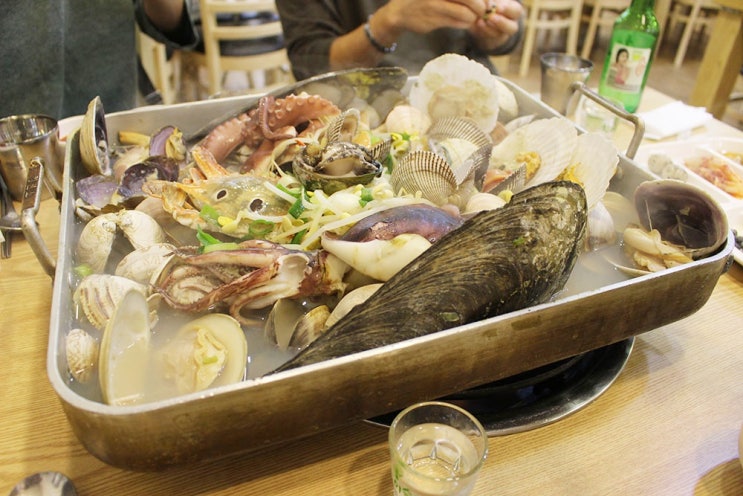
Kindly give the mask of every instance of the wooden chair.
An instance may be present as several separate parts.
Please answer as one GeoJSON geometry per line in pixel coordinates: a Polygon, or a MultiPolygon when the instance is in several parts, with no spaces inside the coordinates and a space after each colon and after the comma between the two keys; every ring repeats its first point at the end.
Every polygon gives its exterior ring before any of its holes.
{"type": "Polygon", "coordinates": [[[136,44],[137,52],[144,68],[154,87],[160,94],[163,104],[171,104],[177,102],[181,81],[181,65],[180,52],[174,51],[169,57],[165,46],[145,34],[137,26],[136,31],[136,44]]]}
{"type": "Polygon", "coordinates": [[[629,7],[630,0],[584,0],[583,4],[585,8],[582,17],[582,22],[587,23],[587,30],[585,36],[581,53],[581,57],[589,59],[591,54],[597,32],[600,27],[612,27],[619,13],[629,7]]]}
{"type": "Polygon", "coordinates": [[[275,87],[281,86],[292,80],[289,61],[284,44],[283,32],[274,0],[199,0],[203,43],[203,54],[192,52],[199,65],[206,67],[208,75],[208,92],[211,97],[222,93],[224,75],[228,71],[241,71],[249,74],[250,90],[267,91],[275,87]]]}
{"type": "Polygon", "coordinates": [[[674,4],[669,19],[669,27],[667,35],[671,35],[679,24],[685,24],[676,52],[674,60],[674,67],[680,67],[685,57],[692,34],[701,28],[707,30],[711,29],[720,8],[718,4],[711,0],[674,0],[674,4]]]}
{"type": "Polygon", "coordinates": [[[564,0],[524,0],[523,4],[527,11],[525,22],[525,32],[519,71],[519,76],[523,77],[527,74],[535,46],[537,31],[541,29],[560,30],[567,30],[567,41],[566,52],[570,54],[576,54],[582,8],[582,1],[564,0]]]}

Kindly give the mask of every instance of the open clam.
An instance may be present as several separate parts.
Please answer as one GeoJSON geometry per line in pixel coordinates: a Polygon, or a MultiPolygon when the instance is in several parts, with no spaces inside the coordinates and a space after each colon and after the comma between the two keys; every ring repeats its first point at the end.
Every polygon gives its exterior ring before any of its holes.
{"type": "Polygon", "coordinates": [[[96,96],[89,104],[81,124],[79,141],[80,153],[82,162],[87,171],[91,174],[100,174],[107,175],[111,174],[111,166],[109,154],[108,136],[103,105],[100,97],[96,96]]]}
{"type": "Polygon", "coordinates": [[[729,231],[727,217],[720,205],[706,192],[690,184],[674,180],[656,180],[642,183],[637,188],[634,195],[634,200],[641,226],[647,230],[657,230],[664,241],[683,247],[692,258],[697,259],[713,253],[726,241],[729,231]]]}
{"type": "Polygon", "coordinates": [[[383,168],[382,161],[389,153],[391,142],[387,140],[380,142],[371,149],[353,142],[356,134],[360,117],[358,110],[352,109],[339,115],[328,127],[325,137],[318,142],[308,144],[294,160],[292,164],[293,172],[307,190],[321,189],[328,195],[357,184],[367,184],[382,173],[383,168]]]}

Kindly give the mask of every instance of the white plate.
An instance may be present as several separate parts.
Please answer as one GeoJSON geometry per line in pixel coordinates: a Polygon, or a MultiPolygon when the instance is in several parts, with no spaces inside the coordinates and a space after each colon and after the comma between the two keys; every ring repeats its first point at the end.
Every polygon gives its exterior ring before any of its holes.
{"type": "MultiPolygon", "coordinates": [[[[712,197],[718,201],[728,217],[730,228],[736,230],[738,234],[743,234],[743,199],[738,199],[723,191],[685,167],[683,162],[687,159],[707,155],[713,155],[727,162],[735,172],[743,178],[743,166],[739,163],[726,157],[723,153],[728,152],[743,155],[743,139],[731,138],[716,138],[711,137],[692,140],[668,142],[642,146],[638,150],[635,160],[640,167],[648,170],[648,160],[652,154],[663,154],[669,157],[675,163],[688,172],[688,182],[695,185],[708,192],[712,197]]],[[[743,252],[737,248],[733,250],[734,261],[743,266],[743,252]]]]}

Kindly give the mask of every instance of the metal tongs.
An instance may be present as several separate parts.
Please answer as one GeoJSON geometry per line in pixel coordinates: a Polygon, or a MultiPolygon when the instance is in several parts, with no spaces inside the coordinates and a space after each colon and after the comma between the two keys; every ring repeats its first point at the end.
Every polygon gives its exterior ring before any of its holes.
{"type": "Polygon", "coordinates": [[[0,186],[2,190],[2,215],[0,219],[0,226],[6,239],[3,243],[2,254],[3,258],[9,258],[11,254],[11,237],[14,232],[21,231],[32,249],[35,255],[45,272],[53,278],[55,271],[55,261],[46,246],[40,234],[36,218],[40,205],[42,189],[42,182],[44,178],[44,168],[40,158],[34,158],[30,162],[24,193],[21,204],[21,215],[15,211],[7,186],[0,176],[0,186]]]}

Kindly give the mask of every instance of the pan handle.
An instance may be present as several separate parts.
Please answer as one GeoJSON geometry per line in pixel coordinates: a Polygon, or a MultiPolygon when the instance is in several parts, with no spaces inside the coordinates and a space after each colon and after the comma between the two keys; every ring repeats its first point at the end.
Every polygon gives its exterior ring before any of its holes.
{"type": "Polygon", "coordinates": [[[635,114],[628,112],[622,108],[616,106],[589,88],[582,81],[572,82],[570,89],[572,93],[577,92],[599,104],[619,117],[630,122],[634,127],[634,132],[625,154],[630,159],[634,158],[644,136],[645,130],[645,125],[643,120],[635,114]]]}
{"type": "Polygon", "coordinates": [[[21,224],[21,229],[26,239],[41,265],[44,270],[50,277],[54,278],[55,270],[55,262],[44,241],[40,234],[36,218],[40,205],[42,189],[42,182],[44,178],[44,167],[40,158],[36,157],[31,160],[29,166],[27,179],[22,201],[21,224]]]}

